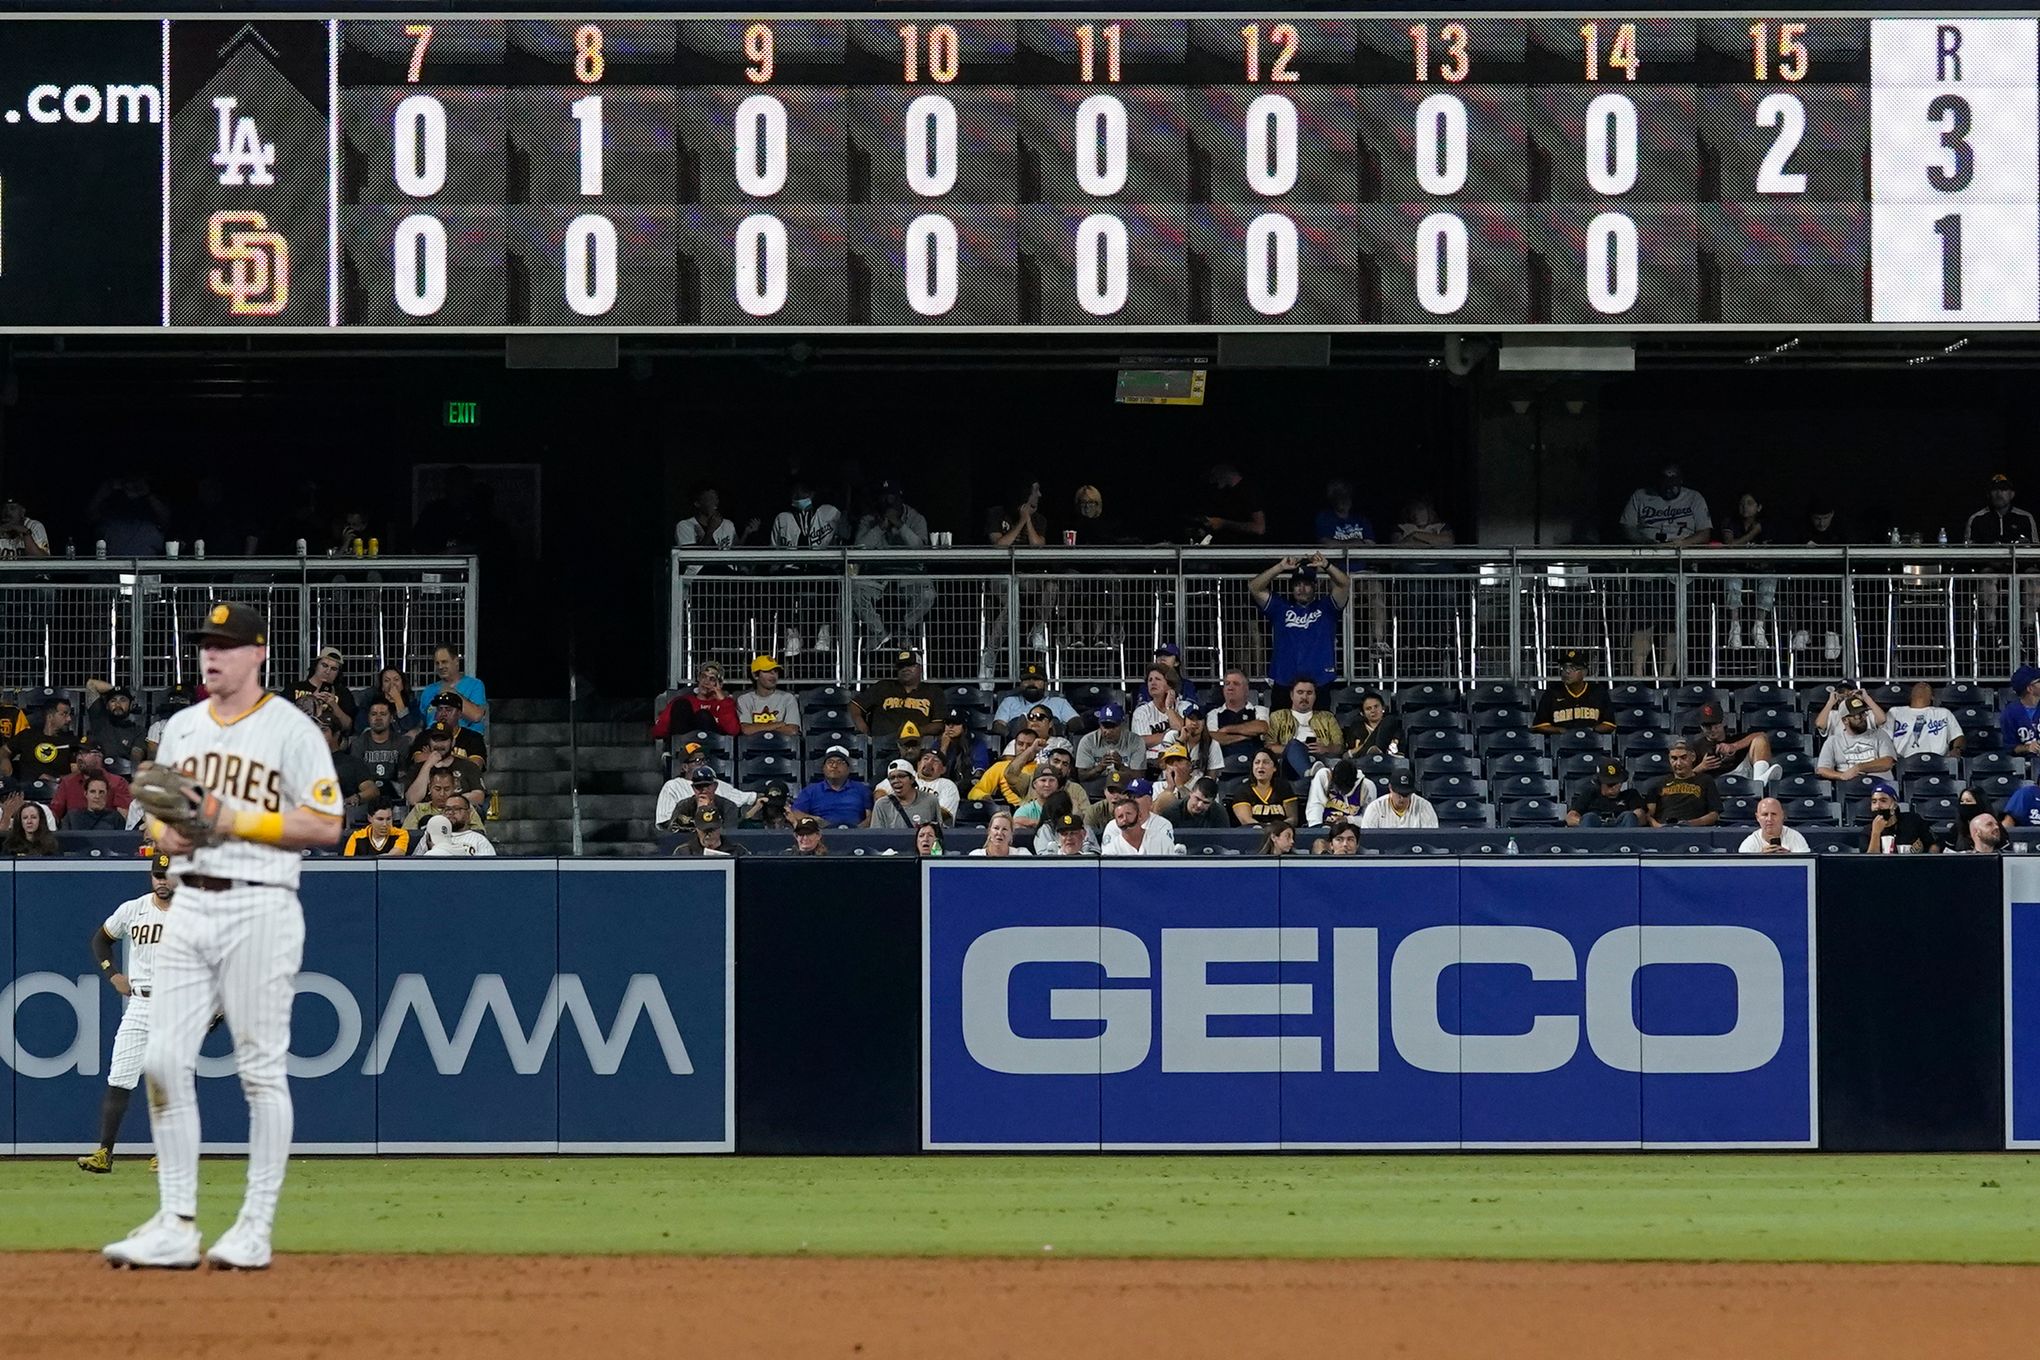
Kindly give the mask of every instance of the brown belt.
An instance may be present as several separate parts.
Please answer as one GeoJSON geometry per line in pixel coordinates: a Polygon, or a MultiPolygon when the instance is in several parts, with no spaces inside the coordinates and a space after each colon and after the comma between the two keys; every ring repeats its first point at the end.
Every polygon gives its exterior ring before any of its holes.
{"type": "Polygon", "coordinates": [[[259,886],[253,882],[246,880],[237,880],[187,873],[179,874],[179,881],[183,885],[213,892],[225,892],[240,886],[259,886]]]}

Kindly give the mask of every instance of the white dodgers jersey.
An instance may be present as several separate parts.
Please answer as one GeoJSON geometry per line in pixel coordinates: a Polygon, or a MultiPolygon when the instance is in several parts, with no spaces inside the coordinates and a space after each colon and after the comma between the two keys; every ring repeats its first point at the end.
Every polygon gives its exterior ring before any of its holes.
{"type": "MultiPolygon", "coordinates": [[[[209,700],[173,715],[166,723],[155,760],[195,779],[233,808],[284,813],[303,806],[340,818],[345,810],[330,752],[319,728],[295,704],[266,693],[251,710],[230,722],[221,722],[209,700]]],[[[172,871],[294,888],[299,884],[300,851],[236,838],[175,858],[172,871]]]]}
{"type": "Polygon", "coordinates": [[[151,981],[156,950],[162,939],[169,912],[167,908],[159,907],[152,892],[120,904],[102,925],[109,939],[126,940],[125,966],[122,970],[135,988],[145,988],[151,981]]]}

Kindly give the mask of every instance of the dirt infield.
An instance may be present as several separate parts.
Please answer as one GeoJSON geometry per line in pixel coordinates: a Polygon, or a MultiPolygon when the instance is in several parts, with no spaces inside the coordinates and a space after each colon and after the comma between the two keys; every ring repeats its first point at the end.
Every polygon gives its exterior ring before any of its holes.
{"type": "Polygon", "coordinates": [[[323,1360],[496,1356],[941,1357],[1045,1356],[1055,1360],[1322,1355],[1479,1356],[1486,1360],[1717,1356],[2000,1357],[2023,1352],[2040,1306],[2040,1268],[2004,1267],[1089,1260],[935,1260],[290,1256],[265,1275],[113,1273],[87,1253],[0,1256],[0,1322],[11,1357],[318,1357],[323,1360]]]}

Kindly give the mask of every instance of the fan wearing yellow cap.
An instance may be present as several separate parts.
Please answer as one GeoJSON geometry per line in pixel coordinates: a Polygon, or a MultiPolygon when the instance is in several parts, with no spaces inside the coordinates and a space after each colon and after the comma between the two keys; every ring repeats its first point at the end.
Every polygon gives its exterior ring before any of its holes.
{"type": "Polygon", "coordinates": [[[751,689],[737,696],[736,707],[740,735],[746,737],[774,734],[794,738],[801,733],[801,713],[797,696],[779,689],[783,668],[774,657],[760,655],[750,663],[751,689]]]}

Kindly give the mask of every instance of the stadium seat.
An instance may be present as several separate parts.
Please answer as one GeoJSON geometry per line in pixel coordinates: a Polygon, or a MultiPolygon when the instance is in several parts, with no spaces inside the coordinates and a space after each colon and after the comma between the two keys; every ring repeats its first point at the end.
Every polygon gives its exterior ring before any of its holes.
{"type": "Polygon", "coordinates": [[[1469,734],[1460,732],[1431,730],[1406,734],[1406,745],[1412,754],[1417,756],[1446,751],[1463,751],[1471,753],[1475,750],[1474,738],[1469,734]]]}
{"type": "Polygon", "coordinates": [[[1377,750],[1373,750],[1358,758],[1356,762],[1362,774],[1379,785],[1396,770],[1406,768],[1408,761],[1377,750]]]}
{"type": "Polygon", "coordinates": [[[1762,792],[1753,779],[1746,775],[1727,774],[1716,776],[1716,786],[1724,799],[1731,797],[1761,797],[1762,792]]]}
{"type": "Polygon", "coordinates": [[[1569,732],[1553,737],[1551,741],[1551,753],[1556,757],[1566,757],[1582,753],[1610,755],[1614,745],[1612,734],[1592,732],[1569,732]]]}
{"type": "Polygon", "coordinates": [[[1523,728],[1506,728],[1480,733],[1477,738],[1477,747],[1484,756],[1497,751],[1544,753],[1545,745],[1541,735],[1523,728]]]}
{"type": "Polygon", "coordinates": [[[1770,786],[1770,793],[1782,799],[1828,798],[1831,793],[1829,783],[1808,772],[1781,775],[1774,778],[1770,786]]]}
{"type": "Polygon", "coordinates": [[[1418,682],[1401,687],[1395,694],[1395,708],[1404,714],[1407,726],[1408,715],[1414,710],[1428,709],[1455,710],[1464,708],[1464,698],[1456,688],[1445,682],[1418,682]]]}
{"type": "Polygon", "coordinates": [[[1834,787],[1834,794],[1845,803],[1867,803],[1874,794],[1876,785],[1886,781],[1880,776],[1864,775],[1836,783],[1834,787]]]}
{"type": "Polygon", "coordinates": [[[1839,809],[1832,800],[1808,797],[1796,797],[1782,800],[1788,825],[1804,828],[1819,826],[1823,827],[1839,825],[1839,809]]]}
{"type": "Polygon", "coordinates": [[[979,826],[988,824],[993,812],[1007,806],[1002,800],[966,799],[960,802],[957,814],[957,824],[962,825],[979,826]]]}
{"type": "Polygon", "coordinates": [[[1647,730],[1670,730],[1670,716],[1660,708],[1640,706],[1621,706],[1614,711],[1613,719],[1618,734],[1647,730]]]}
{"type": "Polygon", "coordinates": [[[1528,707],[1505,705],[1479,711],[1473,715],[1473,726],[1476,733],[1504,729],[1531,727],[1535,715],[1528,707]]]}
{"type": "Polygon", "coordinates": [[[978,686],[965,684],[947,687],[943,691],[943,701],[948,708],[959,708],[986,715],[986,719],[996,707],[995,699],[989,692],[978,686]]]}
{"type": "Polygon", "coordinates": [[[803,782],[803,767],[796,757],[789,753],[746,755],[739,764],[736,782],[740,788],[756,791],[775,779],[783,781],[796,790],[803,782]]]}
{"type": "Polygon", "coordinates": [[[1623,757],[1623,765],[1629,779],[1639,786],[1645,786],[1670,773],[1670,764],[1666,755],[1659,751],[1649,751],[1623,757]]]}
{"type": "Polygon", "coordinates": [[[1733,697],[1733,707],[1738,714],[1743,714],[1754,708],[1791,708],[1795,707],[1792,692],[1774,683],[1763,682],[1743,687],[1736,691],[1733,697]]]}
{"type": "Polygon", "coordinates": [[[1897,780],[1907,780],[1915,776],[1929,774],[1950,774],[1956,767],[1956,761],[1951,756],[1925,752],[1920,752],[1902,758],[1894,768],[1893,774],[1897,780]]]}
{"type": "Polygon", "coordinates": [[[1949,708],[1957,723],[1963,730],[1966,750],[1973,751],[1981,730],[1987,728],[1995,730],[1998,725],[1998,712],[1990,707],[1972,704],[1950,704],[1945,706],[1949,708]]]}
{"type": "Polygon", "coordinates": [[[1491,795],[1486,780],[1457,771],[1419,776],[1419,790],[1424,797],[1436,803],[1444,799],[1466,799],[1485,800],[1491,795]]]}
{"type": "Polygon", "coordinates": [[[1461,798],[1434,799],[1433,804],[1441,828],[1485,827],[1491,824],[1489,808],[1486,803],[1475,799],[1461,798]]]}
{"type": "Polygon", "coordinates": [[[1250,774],[1252,759],[1255,753],[1265,748],[1246,742],[1241,742],[1228,749],[1223,758],[1223,765],[1218,777],[1222,779],[1237,779],[1250,774]]]}
{"type": "Polygon", "coordinates": [[[1599,767],[1607,757],[1605,752],[1579,752],[1558,758],[1555,762],[1555,770],[1562,777],[1568,780],[1582,778],[1598,778],[1599,767]]]}
{"type": "Polygon", "coordinates": [[[1505,827],[1544,826],[1563,826],[1565,818],[1565,809],[1554,799],[1541,797],[1501,803],[1499,809],[1499,823],[1505,827]]]}
{"type": "Polygon", "coordinates": [[[1979,777],[1999,774],[2024,775],[2027,768],[2026,758],[1996,751],[1967,756],[1963,762],[1964,773],[1973,781],[1979,777]]]}
{"type": "Polygon", "coordinates": [[[1421,732],[1436,731],[1465,732],[1469,726],[1463,714],[1435,706],[1428,706],[1404,712],[1403,717],[1404,732],[1414,735],[1421,732]]]}
{"type": "Polygon", "coordinates": [[[803,700],[802,711],[802,729],[811,739],[817,732],[840,731],[855,731],[855,725],[847,703],[813,703],[803,700]]]}
{"type": "Polygon", "coordinates": [[[1642,729],[1618,736],[1618,746],[1623,757],[1652,752],[1662,753],[1670,749],[1674,738],[1667,732],[1659,729],[1642,729]]]}
{"type": "Polygon", "coordinates": [[[1549,778],[1554,776],[1555,768],[1551,758],[1540,754],[1524,752],[1498,752],[1485,762],[1487,774],[1491,780],[1517,774],[1535,774],[1549,778]]]}
{"type": "Polygon", "coordinates": [[[2011,795],[2027,781],[2018,776],[2008,773],[1970,775],[1969,784],[1980,791],[1993,808],[2001,810],[2011,795]]]}
{"type": "Polygon", "coordinates": [[[1775,770],[1782,774],[1812,774],[1816,767],[1816,763],[1813,757],[1802,751],[1779,751],[1774,749],[1772,763],[1775,770]]]}
{"type": "Polygon", "coordinates": [[[1476,714],[1497,708],[1531,708],[1534,704],[1534,695],[1526,687],[1505,682],[1493,681],[1478,684],[1466,694],[1468,709],[1476,714]]]}
{"type": "Polygon", "coordinates": [[[1974,726],[1959,717],[1964,729],[1964,748],[1966,756],[2005,750],[2005,744],[1997,715],[1989,713],[1979,714],[1974,726]]]}
{"type": "Polygon", "coordinates": [[[1610,686],[1610,702],[1615,708],[1634,707],[1662,708],[1662,694],[1657,688],[1638,682],[1622,682],[1610,686]]]}
{"type": "Polygon", "coordinates": [[[1489,780],[1493,798],[1500,802],[1516,802],[1532,799],[1556,799],[1558,795],[1556,781],[1551,777],[1532,774],[1517,774],[1489,780]]]}
{"type": "Polygon", "coordinates": [[[853,697],[851,691],[846,687],[831,683],[810,688],[799,692],[804,712],[811,706],[815,708],[847,708],[853,697]]]}
{"type": "Polygon", "coordinates": [[[1908,808],[1936,829],[1937,833],[1946,828],[1952,827],[1960,816],[1961,806],[1957,797],[1951,796],[1922,797],[1909,800],[1908,808]]]}
{"type": "Polygon", "coordinates": [[[1801,715],[1787,705],[1755,705],[1742,711],[1738,718],[1738,726],[1744,730],[1772,729],[1782,727],[1796,728],[1801,720],[1801,715]]]}
{"type": "Polygon", "coordinates": [[[1900,790],[1905,799],[1915,802],[1924,799],[1959,796],[1962,785],[1960,776],[1952,774],[1924,774],[1906,778],[1900,790]]]}
{"type": "Polygon", "coordinates": [[[1800,711],[1807,715],[1815,715],[1822,708],[1836,688],[1835,684],[1828,682],[1820,682],[1808,686],[1798,691],[1796,698],[1800,711]]]}
{"type": "Polygon", "coordinates": [[[799,740],[780,733],[759,733],[739,738],[740,754],[745,758],[769,754],[798,754],[799,740]]]}
{"type": "Polygon", "coordinates": [[[1721,690],[1701,684],[1687,684],[1671,690],[1668,696],[1671,710],[1675,715],[1684,715],[1706,704],[1713,704],[1725,711],[1726,694],[1721,690]]]}
{"type": "Polygon", "coordinates": [[[1756,821],[1756,806],[1761,800],[1759,796],[1740,795],[1731,797],[1725,796],[1722,801],[1721,821],[1723,825],[1754,825],[1756,821]]]}
{"type": "Polygon", "coordinates": [[[1903,682],[1889,682],[1881,685],[1867,687],[1870,698],[1887,710],[1894,706],[1905,703],[1909,695],[1910,685],[1903,682]]]}
{"type": "Polygon", "coordinates": [[[1798,827],[1813,853],[1824,855],[1858,853],[1863,853],[1863,834],[1860,830],[1831,828],[1815,824],[1798,827]]]}
{"type": "Polygon", "coordinates": [[[1446,774],[1455,774],[1471,777],[1479,777],[1481,773],[1481,762],[1469,753],[1453,751],[1417,756],[1415,764],[1416,774],[1420,778],[1446,774]]]}
{"type": "Polygon", "coordinates": [[[1080,714],[1087,716],[1107,702],[1124,704],[1125,693],[1116,686],[1101,682],[1073,682],[1064,684],[1061,688],[1061,694],[1080,714]]]}
{"type": "MultiPolygon", "coordinates": [[[[1771,744],[1774,754],[1789,752],[1808,753],[1810,740],[1797,726],[1790,725],[1765,729],[1765,733],[1771,744]]],[[[1812,743],[1815,751],[1825,739],[1824,735],[1812,743]]]]}
{"type": "Polygon", "coordinates": [[[2000,695],[1995,687],[1979,685],[1972,682],[1958,681],[1942,686],[1936,693],[1936,704],[1954,710],[1974,707],[1995,711],[2001,706],[2000,695]]]}

